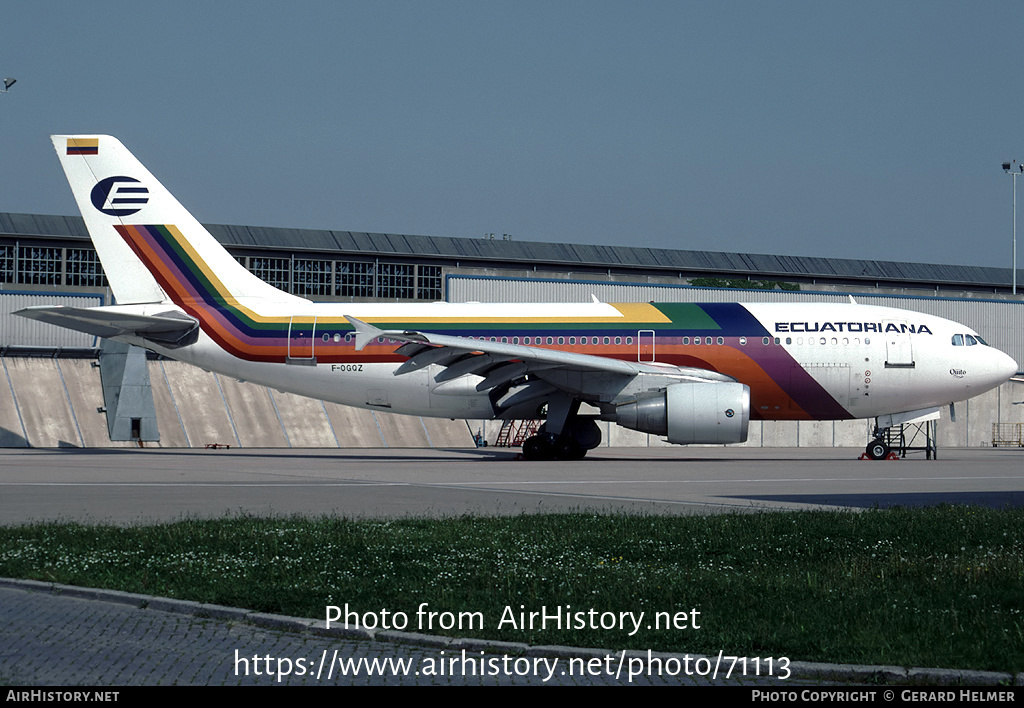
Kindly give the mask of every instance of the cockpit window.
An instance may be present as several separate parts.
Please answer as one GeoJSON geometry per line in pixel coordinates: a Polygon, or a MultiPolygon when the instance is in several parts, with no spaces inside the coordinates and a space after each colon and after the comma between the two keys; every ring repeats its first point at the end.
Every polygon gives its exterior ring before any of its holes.
{"type": "Polygon", "coordinates": [[[985,346],[989,346],[986,341],[977,335],[967,334],[954,334],[952,337],[952,346],[972,346],[980,344],[985,346]]]}

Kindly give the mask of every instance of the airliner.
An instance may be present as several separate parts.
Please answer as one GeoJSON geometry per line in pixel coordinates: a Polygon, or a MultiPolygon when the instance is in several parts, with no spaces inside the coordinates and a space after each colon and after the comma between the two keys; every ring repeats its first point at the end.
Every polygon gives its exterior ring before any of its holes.
{"type": "MultiPolygon", "coordinates": [[[[19,310],[19,315],[120,341],[238,379],[341,404],[414,415],[464,419],[545,419],[542,428],[522,445],[526,459],[579,459],[601,442],[600,420],[659,436],[679,445],[744,443],[751,420],[815,420],[876,419],[876,429],[937,418],[942,408],[994,388],[1018,372],[1017,364],[968,327],[949,320],[905,310],[857,304],[731,303],[567,303],[319,303],[273,288],[239,264],[116,138],[102,135],[56,135],[52,140],[117,302],[99,307],[40,306],[19,310]]],[[[868,455],[879,459],[889,452],[879,437],[868,444],[868,455]]]]}

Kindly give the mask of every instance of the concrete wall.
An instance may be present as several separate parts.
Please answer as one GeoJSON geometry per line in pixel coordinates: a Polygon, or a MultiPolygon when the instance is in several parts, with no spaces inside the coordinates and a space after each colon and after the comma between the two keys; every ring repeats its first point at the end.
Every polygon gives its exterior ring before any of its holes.
{"type": "MultiPolygon", "coordinates": [[[[146,444],[163,447],[199,447],[212,443],[246,447],[346,448],[351,447],[474,447],[474,441],[464,420],[429,419],[346,407],[276,391],[218,375],[175,361],[148,361],[149,371],[161,441],[146,444]]],[[[133,444],[111,442],[108,436],[99,368],[89,359],[0,357],[0,447],[115,447],[133,444]]]]}

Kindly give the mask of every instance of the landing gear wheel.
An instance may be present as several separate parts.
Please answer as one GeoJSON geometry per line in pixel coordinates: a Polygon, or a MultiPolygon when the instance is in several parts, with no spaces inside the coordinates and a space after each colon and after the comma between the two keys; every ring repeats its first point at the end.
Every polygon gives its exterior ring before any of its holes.
{"type": "Polygon", "coordinates": [[[890,452],[890,448],[880,439],[875,439],[869,443],[866,449],[867,455],[874,460],[881,460],[886,458],[890,452]]]}
{"type": "Polygon", "coordinates": [[[549,460],[553,459],[555,452],[554,448],[547,435],[534,435],[525,440],[522,447],[524,457],[528,460],[549,460]]]}

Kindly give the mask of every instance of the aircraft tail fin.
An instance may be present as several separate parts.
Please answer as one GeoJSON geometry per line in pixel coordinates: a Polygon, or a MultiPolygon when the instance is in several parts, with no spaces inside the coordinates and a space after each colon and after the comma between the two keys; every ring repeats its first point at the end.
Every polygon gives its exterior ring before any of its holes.
{"type": "Polygon", "coordinates": [[[173,302],[189,312],[194,307],[215,306],[226,301],[243,302],[247,300],[308,302],[303,299],[276,289],[250,273],[229,254],[215,239],[115,137],[102,135],[55,135],[51,138],[118,304],[165,303],[173,302]]]}

